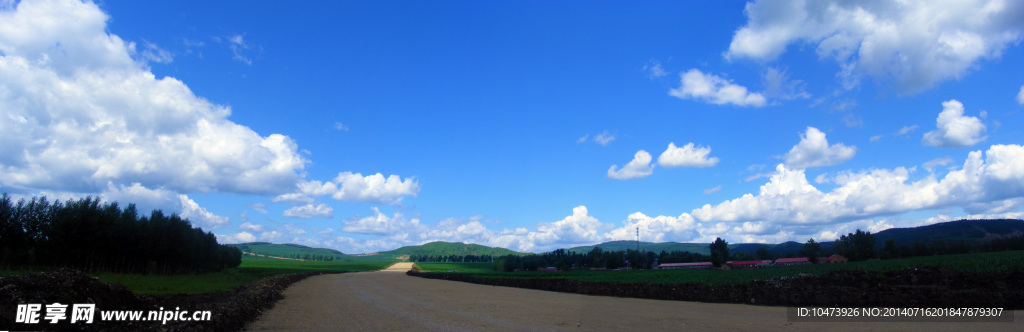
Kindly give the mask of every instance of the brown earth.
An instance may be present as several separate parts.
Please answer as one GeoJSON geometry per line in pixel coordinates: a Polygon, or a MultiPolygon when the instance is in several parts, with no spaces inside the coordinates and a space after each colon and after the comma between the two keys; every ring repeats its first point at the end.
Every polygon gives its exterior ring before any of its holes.
{"type": "Polygon", "coordinates": [[[800,323],[787,321],[787,308],[738,304],[705,303],[582,295],[420,278],[405,275],[412,263],[400,263],[385,271],[316,276],[297,283],[285,290],[283,299],[246,328],[250,330],[554,330],[681,330],[685,329],[768,330],[998,330],[1021,331],[1024,327],[1024,311],[1014,311],[1015,321],[1000,323],[948,323],[926,322],[876,323],[838,323],[832,322],[800,323]]]}

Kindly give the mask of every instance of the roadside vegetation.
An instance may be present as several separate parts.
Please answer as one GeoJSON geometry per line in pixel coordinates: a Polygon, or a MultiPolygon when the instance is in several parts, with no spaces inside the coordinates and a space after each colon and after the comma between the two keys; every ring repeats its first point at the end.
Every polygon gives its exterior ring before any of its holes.
{"type": "Polygon", "coordinates": [[[584,281],[630,283],[647,283],[668,284],[672,283],[727,284],[739,284],[753,281],[800,275],[821,275],[829,272],[846,270],[857,271],[888,272],[927,267],[941,267],[956,271],[978,273],[1003,273],[1024,269],[1024,250],[1013,251],[933,256],[828,264],[819,264],[734,270],[693,269],[685,270],[641,270],[607,271],[573,270],[553,272],[537,271],[504,272],[484,271],[484,264],[462,263],[429,264],[419,263],[421,271],[436,271],[444,274],[461,275],[483,278],[519,278],[570,279],[584,281]],[[445,272],[452,269],[457,272],[445,272]]]}

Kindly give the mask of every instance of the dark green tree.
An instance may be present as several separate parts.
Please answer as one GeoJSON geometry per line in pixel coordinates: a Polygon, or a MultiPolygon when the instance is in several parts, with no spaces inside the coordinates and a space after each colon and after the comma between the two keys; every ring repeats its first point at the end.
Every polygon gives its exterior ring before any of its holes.
{"type": "Polygon", "coordinates": [[[818,262],[819,252],[821,251],[821,247],[819,243],[815,242],[813,238],[811,238],[804,244],[800,254],[804,257],[807,257],[811,264],[817,264],[818,262]]]}
{"type": "Polygon", "coordinates": [[[728,243],[724,240],[718,237],[714,242],[710,244],[709,248],[711,253],[711,261],[714,267],[720,267],[724,265],[729,255],[728,243]]]}

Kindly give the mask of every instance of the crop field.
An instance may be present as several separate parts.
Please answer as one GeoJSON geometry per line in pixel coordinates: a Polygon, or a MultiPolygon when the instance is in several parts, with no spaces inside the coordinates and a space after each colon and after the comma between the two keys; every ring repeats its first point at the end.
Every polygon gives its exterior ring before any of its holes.
{"type": "Polygon", "coordinates": [[[419,270],[426,272],[428,271],[433,272],[451,272],[474,273],[486,273],[493,272],[493,263],[450,263],[428,262],[415,263],[419,270]]]}
{"type": "Polygon", "coordinates": [[[560,272],[474,272],[468,271],[456,273],[485,278],[564,278],[585,281],[631,283],[690,283],[713,284],[736,284],[801,274],[818,275],[837,270],[859,270],[883,272],[901,270],[909,268],[928,266],[938,266],[965,272],[994,273],[1024,269],[1024,251],[998,252],[906,258],[902,259],[879,260],[845,263],[779,267],[772,267],[760,269],[736,270],[643,270],[621,271],[599,271],[579,270],[560,272]]]}

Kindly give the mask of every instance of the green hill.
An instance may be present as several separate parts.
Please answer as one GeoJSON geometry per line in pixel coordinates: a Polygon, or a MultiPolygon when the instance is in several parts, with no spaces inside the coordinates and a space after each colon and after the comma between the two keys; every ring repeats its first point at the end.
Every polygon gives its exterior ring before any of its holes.
{"type": "Polygon", "coordinates": [[[236,247],[245,252],[268,256],[290,258],[294,254],[301,258],[307,254],[312,255],[329,256],[333,256],[335,260],[350,259],[353,257],[336,250],[320,248],[313,248],[296,244],[273,244],[266,242],[249,242],[251,243],[233,244],[228,245],[236,247]]]}
{"type": "MultiPolygon", "coordinates": [[[[709,254],[709,243],[689,243],[667,242],[660,243],[640,242],[640,250],[658,252],[664,251],[668,252],[677,251],[684,251],[705,254],[709,254]]],[[[613,251],[636,250],[637,246],[637,241],[611,241],[589,246],[581,246],[568,249],[569,252],[584,253],[590,252],[593,248],[598,247],[605,251],[613,251]]]]}
{"type": "Polygon", "coordinates": [[[376,254],[382,257],[388,257],[397,258],[411,255],[426,256],[447,256],[454,255],[458,256],[473,255],[479,256],[486,255],[493,256],[510,255],[524,255],[524,253],[516,252],[508,249],[491,247],[475,244],[445,242],[437,241],[415,246],[408,246],[399,248],[394,250],[381,252],[376,254]]]}

